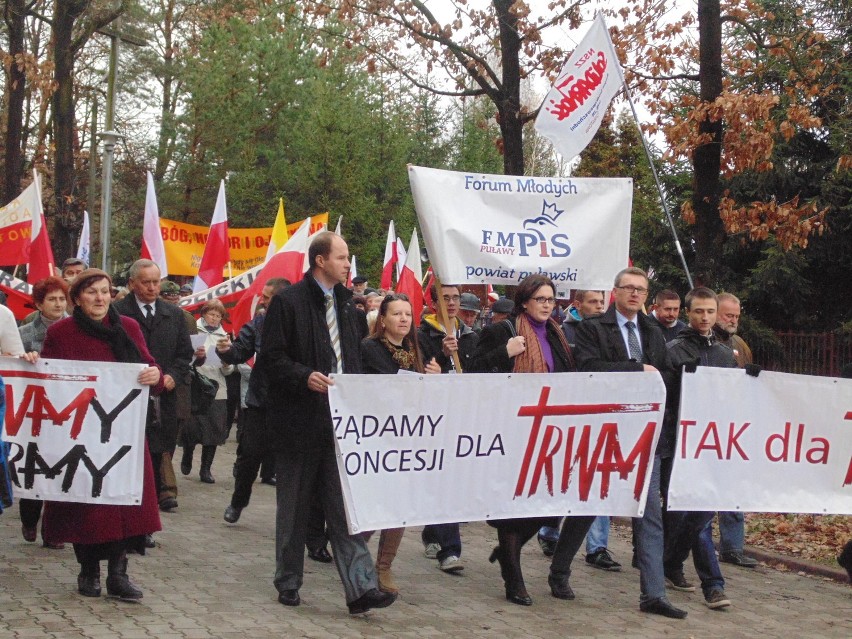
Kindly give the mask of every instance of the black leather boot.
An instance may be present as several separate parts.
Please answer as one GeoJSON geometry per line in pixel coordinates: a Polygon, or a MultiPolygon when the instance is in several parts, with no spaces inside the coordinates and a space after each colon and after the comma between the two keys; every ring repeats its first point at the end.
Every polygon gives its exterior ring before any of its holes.
{"type": "Polygon", "coordinates": [[[100,567],[98,561],[86,561],[81,564],[81,569],[78,575],[78,592],[82,595],[88,597],[100,597],[102,592],[100,581],[100,567]]]}
{"type": "Polygon", "coordinates": [[[137,601],[143,597],[142,591],[135,586],[130,580],[126,571],[128,562],[126,552],[122,550],[121,552],[109,558],[108,563],[108,574],[106,582],[107,592],[109,596],[114,597],[127,601],[137,601]]]}
{"type": "Polygon", "coordinates": [[[182,455],[180,468],[181,472],[184,476],[189,475],[192,469],[193,462],[194,446],[184,445],[182,455]]]}
{"type": "Polygon", "coordinates": [[[201,464],[199,477],[201,482],[211,484],[215,483],[215,480],[211,473],[211,469],[217,446],[213,445],[206,445],[202,447],[201,464]]]}

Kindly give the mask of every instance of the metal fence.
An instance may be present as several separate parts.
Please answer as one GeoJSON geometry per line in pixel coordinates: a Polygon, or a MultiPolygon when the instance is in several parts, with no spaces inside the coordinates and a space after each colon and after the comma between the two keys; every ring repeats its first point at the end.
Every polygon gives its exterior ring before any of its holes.
{"type": "Polygon", "coordinates": [[[792,373],[838,377],[843,366],[852,362],[852,336],[829,333],[810,333],[780,332],[775,334],[778,342],[757,344],[753,345],[754,362],[767,370],[792,373]]]}

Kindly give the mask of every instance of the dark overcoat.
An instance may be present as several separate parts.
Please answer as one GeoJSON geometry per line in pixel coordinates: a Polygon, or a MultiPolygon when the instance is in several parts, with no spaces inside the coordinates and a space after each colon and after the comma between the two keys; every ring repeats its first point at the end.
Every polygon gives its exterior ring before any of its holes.
{"type": "Polygon", "coordinates": [[[132,292],[114,305],[120,314],[136,320],[151,354],[164,373],[169,375],[175,380],[176,386],[172,391],[164,391],[160,396],[160,424],[146,433],[151,450],[155,453],[170,452],[174,450],[177,438],[179,413],[189,411],[180,411],[180,404],[188,400],[188,395],[185,391],[190,384],[190,364],[194,351],[191,343],[183,309],[161,299],[155,301],[154,316],[149,326],[132,292]]]}
{"type": "MultiPolygon", "coordinates": [[[[334,445],[333,430],[327,394],[308,390],[308,377],[316,371],[330,376],[335,358],[326,321],[324,293],[314,278],[308,274],[303,280],[276,293],[269,304],[262,332],[262,345],[255,364],[262,369],[262,378],[267,385],[266,400],[267,423],[272,436],[271,446],[277,451],[295,453],[311,450],[326,450],[334,445]]],[[[362,372],[360,345],[367,332],[366,317],[352,304],[352,292],[339,283],[333,290],[335,299],[344,373],[355,374],[362,372]]]]}

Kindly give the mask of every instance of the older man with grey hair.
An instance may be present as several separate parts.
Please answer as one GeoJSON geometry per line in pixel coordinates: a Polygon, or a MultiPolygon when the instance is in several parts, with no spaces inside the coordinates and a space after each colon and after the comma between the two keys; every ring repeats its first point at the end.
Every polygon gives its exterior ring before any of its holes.
{"type": "Polygon", "coordinates": [[[188,393],[190,377],[189,366],[194,353],[183,311],[175,305],[161,298],[161,273],[156,263],[147,259],[139,259],[130,267],[128,285],[132,292],[114,305],[119,313],[135,319],[139,324],[149,350],[164,374],[165,391],[159,396],[159,423],[146,432],[153,465],[160,509],[168,512],[177,507],[177,485],[172,463],[172,459],[176,446],[179,411],[182,404],[189,401],[188,393]]]}

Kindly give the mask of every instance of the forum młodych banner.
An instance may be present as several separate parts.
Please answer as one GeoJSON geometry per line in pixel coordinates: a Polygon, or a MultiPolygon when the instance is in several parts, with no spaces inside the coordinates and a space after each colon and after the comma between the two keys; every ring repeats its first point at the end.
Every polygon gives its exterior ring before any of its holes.
{"type": "Polygon", "coordinates": [[[138,384],[136,380],[144,365],[43,359],[34,364],[17,359],[0,357],[0,373],[6,385],[6,409],[2,439],[11,445],[9,460],[16,497],[55,501],[132,505],[140,505],[142,497],[144,461],[144,440],[149,388],[138,384]]]}
{"type": "Polygon", "coordinates": [[[329,395],[338,452],[338,462],[350,532],[435,523],[538,516],[591,515],[638,516],[643,512],[665,401],[665,388],[659,374],[611,373],[425,375],[337,375],[329,395]]]}
{"type": "Polygon", "coordinates": [[[628,260],[632,199],[632,180],[628,178],[549,178],[456,172],[409,166],[409,177],[419,222],[433,268],[443,282],[458,284],[493,284],[516,285],[530,274],[545,274],[553,280],[561,293],[571,289],[609,289],[616,273],[627,266],[628,260]]]}
{"type": "Polygon", "coordinates": [[[852,380],[763,371],[758,377],[747,376],[743,370],[699,367],[696,373],[684,373],[680,413],[678,440],[668,501],[673,510],[782,512],[833,514],[852,514],[852,380]]]}

